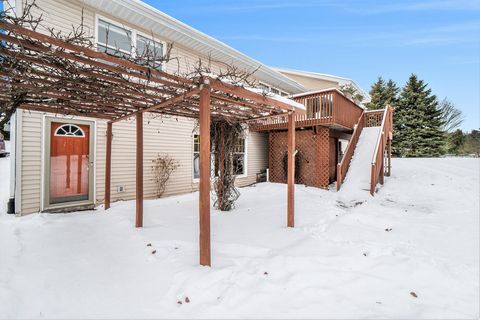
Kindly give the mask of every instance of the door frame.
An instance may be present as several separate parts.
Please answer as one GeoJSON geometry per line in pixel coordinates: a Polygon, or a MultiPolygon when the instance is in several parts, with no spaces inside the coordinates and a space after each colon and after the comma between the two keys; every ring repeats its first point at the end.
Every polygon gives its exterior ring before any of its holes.
{"type": "Polygon", "coordinates": [[[78,207],[78,208],[95,206],[95,189],[96,155],[95,150],[96,122],[86,120],[61,118],[49,116],[44,117],[43,139],[42,146],[43,146],[42,157],[42,192],[41,211],[53,211],[66,208],[78,207]],[[50,204],[50,162],[51,140],[51,126],[52,122],[67,124],[69,123],[89,126],[89,178],[89,183],[88,200],[75,201],[56,204],[50,204]]]}

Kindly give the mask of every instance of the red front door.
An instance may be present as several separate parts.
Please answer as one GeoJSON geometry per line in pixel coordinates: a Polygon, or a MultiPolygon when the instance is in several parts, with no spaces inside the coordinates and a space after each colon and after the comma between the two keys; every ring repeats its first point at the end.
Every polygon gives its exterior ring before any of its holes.
{"type": "Polygon", "coordinates": [[[70,124],[51,122],[50,161],[50,183],[49,190],[50,194],[49,199],[50,204],[55,204],[88,200],[89,196],[89,133],[89,125],[70,124]]]}

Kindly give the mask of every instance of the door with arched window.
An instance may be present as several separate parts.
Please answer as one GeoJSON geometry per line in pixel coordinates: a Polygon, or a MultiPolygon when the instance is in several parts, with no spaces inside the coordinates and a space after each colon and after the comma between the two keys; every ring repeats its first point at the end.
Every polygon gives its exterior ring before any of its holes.
{"type": "Polygon", "coordinates": [[[49,143],[46,149],[46,178],[47,183],[44,189],[45,197],[45,201],[44,205],[45,209],[62,207],[76,205],[89,204],[92,200],[93,178],[92,123],[75,121],[71,122],[56,121],[48,118],[47,125],[50,129],[46,131],[49,143]]]}

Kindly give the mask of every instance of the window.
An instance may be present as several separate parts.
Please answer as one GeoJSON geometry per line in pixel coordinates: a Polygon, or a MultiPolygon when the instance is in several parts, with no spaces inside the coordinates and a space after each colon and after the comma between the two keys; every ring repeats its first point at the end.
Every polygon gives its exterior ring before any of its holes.
{"type": "Polygon", "coordinates": [[[97,44],[98,50],[108,53],[120,56],[130,56],[132,52],[132,33],[131,31],[115,25],[100,19],[98,21],[98,40],[97,44]]]}
{"type": "MultiPolygon", "coordinates": [[[[237,143],[234,148],[233,157],[233,167],[235,175],[242,175],[246,174],[246,155],[245,138],[241,138],[237,143]]],[[[194,179],[198,179],[200,176],[200,135],[194,135],[194,146],[193,157],[194,179]]],[[[212,148],[211,155],[211,166],[212,174],[215,170],[215,153],[212,148]]]]}
{"type": "Polygon", "coordinates": [[[55,136],[62,136],[81,137],[85,137],[85,133],[84,132],[81,128],[76,125],[70,124],[66,124],[57,128],[55,132],[55,136]]]}
{"type": "Polygon", "coordinates": [[[234,174],[237,175],[244,175],[246,172],[245,167],[246,163],[245,158],[245,140],[246,139],[242,138],[238,140],[236,145],[234,149],[233,160],[234,174]]]}
{"type": "Polygon", "coordinates": [[[130,30],[103,19],[98,19],[98,23],[97,50],[110,54],[125,58],[133,56],[133,57],[144,58],[137,61],[141,64],[149,66],[153,68],[161,70],[163,66],[162,63],[164,47],[163,43],[154,40],[150,37],[142,35],[135,30],[130,30]]]}
{"type": "Polygon", "coordinates": [[[275,94],[279,95],[280,93],[280,91],[279,90],[275,88],[271,88],[271,92],[274,94],[275,94]]]}
{"type": "Polygon", "coordinates": [[[149,61],[144,61],[144,63],[152,67],[157,69],[161,69],[162,65],[163,51],[163,44],[159,42],[153,40],[137,34],[136,41],[136,56],[143,57],[154,58],[149,61]]]}
{"type": "Polygon", "coordinates": [[[194,178],[197,179],[200,177],[200,162],[199,164],[200,158],[200,136],[198,135],[194,135],[194,155],[193,159],[194,174],[194,178]]]}

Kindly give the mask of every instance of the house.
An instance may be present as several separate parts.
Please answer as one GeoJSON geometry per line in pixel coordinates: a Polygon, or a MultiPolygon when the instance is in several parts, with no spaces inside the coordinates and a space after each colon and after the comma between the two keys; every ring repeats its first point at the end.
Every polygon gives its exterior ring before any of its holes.
{"type": "MultiPolygon", "coordinates": [[[[73,26],[82,25],[85,32],[92,37],[98,51],[134,56],[136,49],[148,46],[155,48],[161,56],[165,54],[170,43],[174,43],[170,54],[178,59],[155,63],[155,67],[169,74],[186,74],[200,60],[209,61],[213,73],[221,73],[225,65],[232,65],[247,72],[257,70],[251,77],[262,87],[280,96],[290,96],[308,108],[309,115],[296,119],[296,127],[301,141],[323,135],[319,148],[328,155],[323,156],[315,174],[322,177],[312,182],[300,177],[296,182],[324,187],[336,179],[333,173],[340,160],[337,142],[339,138],[350,139],[363,109],[347,98],[337,88],[311,93],[311,88],[292,78],[249,57],[217,40],[194,29],[138,0],[37,0],[32,12],[36,16],[42,15],[43,21],[37,31],[47,33],[49,28],[66,33],[71,32],[73,26]],[[308,138],[301,137],[308,131],[308,138]]],[[[106,168],[108,126],[106,120],[77,116],[66,116],[47,112],[18,109],[12,120],[12,164],[11,190],[14,212],[21,215],[37,212],[60,212],[93,208],[103,203],[106,198],[105,181],[106,172],[112,172],[108,198],[114,201],[135,199],[136,183],[136,122],[131,120],[116,123],[112,131],[111,168],[106,168]]],[[[142,118],[144,130],[143,161],[143,197],[155,199],[157,189],[152,170],[153,161],[160,155],[168,155],[178,163],[178,167],[172,174],[165,190],[166,196],[196,191],[199,187],[200,163],[200,142],[196,121],[180,115],[166,117],[152,112],[145,112],[142,118]]],[[[238,187],[257,182],[257,174],[270,167],[271,182],[284,182],[283,154],[275,154],[279,149],[275,144],[286,144],[286,123],[272,126],[270,118],[253,123],[236,149],[235,164],[238,187]]],[[[10,0],[10,4],[20,17],[25,5],[23,0],[10,0]]],[[[301,156],[305,155],[303,143],[299,143],[301,156]]]]}
{"type": "Polygon", "coordinates": [[[360,87],[356,82],[351,79],[328,74],[305,71],[294,70],[285,68],[275,68],[277,67],[271,68],[281,73],[294,80],[302,85],[310,92],[326,89],[334,88],[341,89],[345,87],[351,87],[359,94],[363,97],[362,101],[359,101],[362,105],[370,102],[371,98],[369,94],[360,87]]]}

